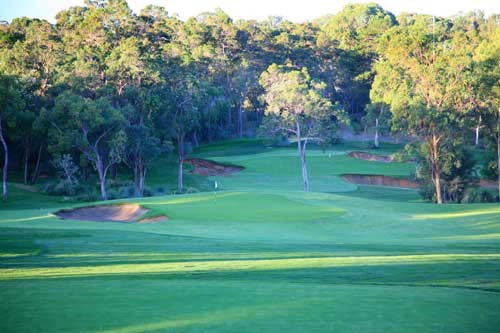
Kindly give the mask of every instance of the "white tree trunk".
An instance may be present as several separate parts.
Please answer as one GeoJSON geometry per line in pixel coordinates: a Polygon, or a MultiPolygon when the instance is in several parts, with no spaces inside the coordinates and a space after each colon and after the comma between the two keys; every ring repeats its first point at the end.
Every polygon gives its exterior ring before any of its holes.
{"type": "Polygon", "coordinates": [[[2,144],[4,152],[4,160],[2,176],[2,196],[4,201],[8,199],[7,181],[8,165],[9,159],[8,148],[7,144],[3,135],[2,120],[1,116],[0,119],[0,140],[2,144]]]}
{"type": "Polygon", "coordinates": [[[374,145],[377,149],[379,146],[379,120],[380,119],[376,118],[375,123],[375,130],[374,145]]]}
{"type": "Polygon", "coordinates": [[[177,146],[178,152],[178,184],[177,189],[179,193],[182,193],[183,189],[183,171],[184,151],[184,136],[185,135],[181,134],[177,136],[177,142],[178,148],[177,146]]]}
{"type": "Polygon", "coordinates": [[[35,184],[37,182],[39,175],[40,166],[42,151],[43,145],[40,145],[38,150],[37,159],[34,171],[31,178],[31,184],[35,184]]]}
{"type": "Polygon", "coordinates": [[[481,124],[482,118],[481,120],[481,116],[479,116],[478,123],[475,129],[475,145],[478,146],[479,144],[479,136],[481,124]]]}
{"type": "Polygon", "coordinates": [[[297,141],[299,157],[300,157],[302,174],[303,184],[304,191],[308,192],[309,190],[309,183],[307,169],[306,157],[307,139],[306,140],[302,146],[301,132],[299,120],[298,119],[296,123],[297,131],[297,141]]]}
{"type": "Polygon", "coordinates": [[[239,100],[238,115],[238,134],[241,139],[243,136],[243,109],[242,111],[244,99],[242,97],[240,101],[239,100]]]}
{"type": "Polygon", "coordinates": [[[441,183],[441,177],[439,163],[439,140],[437,139],[433,128],[432,132],[431,153],[431,159],[432,175],[435,187],[435,191],[437,204],[443,204],[442,198],[441,183]]]}
{"type": "Polygon", "coordinates": [[[101,196],[102,200],[107,200],[106,181],[106,171],[105,169],[101,158],[99,154],[95,157],[97,158],[96,165],[98,173],[100,185],[101,196]]]}

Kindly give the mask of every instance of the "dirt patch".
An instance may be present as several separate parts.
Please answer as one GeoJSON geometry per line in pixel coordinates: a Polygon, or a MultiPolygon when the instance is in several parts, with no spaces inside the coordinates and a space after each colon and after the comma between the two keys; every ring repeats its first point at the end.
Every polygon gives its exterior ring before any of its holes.
{"type": "Polygon", "coordinates": [[[417,183],[407,179],[394,177],[379,175],[369,175],[349,174],[345,174],[341,176],[345,181],[356,184],[363,185],[372,185],[392,187],[405,188],[417,188],[417,183]]]}
{"type": "Polygon", "coordinates": [[[219,163],[209,160],[194,158],[189,159],[185,159],[183,163],[192,165],[193,167],[192,173],[200,175],[207,176],[226,175],[234,173],[239,172],[245,168],[241,166],[231,165],[227,165],[219,163]]]}
{"type": "MultiPolygon", "coordinates": [[[[54,214],[63,219],[82,220],[86,221],[109,222],[121,222],[128,223],[135,222],[147,212],[148,210],[137,204],[122,204],[118,205],[109,205],[86,207],[78,208],[70,210],[62,210],[54,214]]],[[[148,222],[153,222],[153,220],[149,220],[148,222]]]]}
{"type": "Polygon", "coordinates": [[[388,163],[393,162],[393,158],[388,156],[377,155],[365,152],[354,151],[356,152],[351,152],[350,151],[349,156],[354,158],[368,161],[372,161],[388,163]]]}
{"type": "Polygon", "coordinates": [[[494,180],[482,179],[479,181],[479,185],[482,187],[487,188],[498,188],[498,184],[497,181],[494,180]]]}
{"type": "Polygon", "coordinates": [[[23,190],[35,193],[39,192],[38,191],[34,186],[23,184],[16,183],[12,183],[13,187],[23,190]]]}
{"type": "Polygon", "coordinates": [[[138,220],[138,223],[151,223],[164,221],[168,220],[168,217],[164,215],[161,215],[152,217],[145,218],[141,218],[143,219],[138,220]]]}

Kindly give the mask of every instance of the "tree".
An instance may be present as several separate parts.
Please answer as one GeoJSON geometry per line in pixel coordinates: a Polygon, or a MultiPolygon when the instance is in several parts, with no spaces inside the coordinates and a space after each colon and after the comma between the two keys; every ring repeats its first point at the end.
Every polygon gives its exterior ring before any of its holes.
{"type": "Polygon", "coordinates": [[[379,148],[379,133],[386,133],[390,131],[390,123],[389,125],[390,117],[390,111],[388,110],[389,106],[384,103],[372,103],[365,106],[365,115],[362,120],[366,127],[372,127],[374,130],[374,147],[379,148]]]}
{"type": "MultiPolygon", "coordinates": [[[[24,98],[26,105],[26,109],[16,123],[17,130],[11,139],[17,142],[22,149],[22,154],[24,173],[24,184],[29,183],[30,173],[30,158],[33,151],[38,151],[37,160],[39,160],[45,143],[46,131],[40,127],[40,124],[35,124],[42,108],[52,102],[50,91],[54,86],[61,61],[61,47],[56,28],[44,20],[22,18],[13,20],[7,30],[11,37],[11,42],[6,44],[2,54],[3,61],[0,61],[0,66],[5,73],[16,76],[22,83],[24,87],[24,98]]],[[[36,167],[32,180],[36,180],[37,172],[36,167]]]]}
{"type": "Polygon", "coordinates": [[[170,136],[175,143],[177,149],[178,159],[178,180],[177,189],[181,194],[183,190],[183,165],[185,157],[185,140],[188,134],[194,130],[198,126],[200,117],[198,99],[202,96],[200,82],[193,73],[179,69],[176,76],[171,77],[173,80],[167,89],[167,100],[168,105],[165,105],[165,113],[163,114],[161,123],[169,126],[167,130],[170,132],[170,136]]]}
{"type": "Polygon", "coordinates": [[[5,133],[8,127],[14,127],[17,118],[24,113],[24,102],[21,93],[21,88],[18,81],[14,77],[3,74],[0,74],[0,141],[3,149],[4,157],[2,172],[2,197],[4,201],[8,198],[7,180],[9,164],[9,151],[5,133]]]}
{"type": "Polygon", "coordinates": [[[438,204],[443,202],[442,194],[441,173],[443,154],[446,140],[452,140],[458,134],[469,108],[462,108],[468,98],[467,82],[470,78],[472,60],[471,51],[467,44],[467,38],[459,31],[453,34],[450,28],[453,24],[446,20],[439,20],[434,24],[432,17],[418,16],[412,25],[399,26],[391,29],[384,38],[385,53],[375,65],[376,76],[370,94],[373,102],[384,102],[390,105],[393,119],[393,129],[400,130],[417,137],[426,145],[427,158],[431,167],[431,175],[435,190],[435,197],[438,204]]]}
{"type": "Polygon", "coordinates": [[[299,70],[273,64],[262,74],[259,81],[265,90],[263,97],[267,104],[265,113],[270,117],[263,129],[269,134],[280,132],[288,136],[293,135],[297,141],[298,153],[300,157],[304,192],[310,190],[307,170],[306,151],[309,140],[321,142],[330,138],[336,125],[341,122],[345,122],[346,118],[342,109],[337,105],[332,105],[330,101],[322,95],[326,84],[311,79],[306,68],[299,70]]]}
{"type": "Polygon", "coordinates": [[[318,20],[320,28],[317,38],[319,45],[324,45],[335,41],[338,45],[337,59],[338,63],[334,78],[334,91],[344,108],[350,115],[352,119],[361,120],[365,105],[369,103],[369,96],[370,86],[373,79],[372,66],[378,55],[384,49],[379,49],[379,41],[385,32],[397,24],[396,20],[393,14],[374,3],[362,3],[360,4],[348,4],[337,14],[318,20]]]}
{"type": "Polygon", "coordinates": [[[103,97],[93,100],[76,95],[69,92],[64,92],[56,98],[53,110],[47,114],[53,127],[49,135],[53,142],[52,150],[62,150],[73,147],[79,150],[94,167],[98,174],[102,199],[107,201],[106,178],[111,166],[122,161],[124,148],[126,139],[123,129],[125,121],[121,112],[112,106],[108,98],[103,97]]]}
{"type": "Polygon", "coordinates": [[[133,171],[135,190],[135,196],[143,196],[146,176],[147,171],[150,165],[165,149],[166,145],[161,143],[160,139],[155,135],[153,121],[159,111],[161,105],[160,100],[162,97],[159,90],[150,87],[141,89],[140,88],[126,89],[122,97],[126,98],[127,104],[122,109],[123,114],[128,121],[125,129],[125,133],[127,137],[127,143],[124,153],[124,162],[133,171]]]}
{"type": "Polygon", "coordinates": [[[493,119],[497,121],[485,122],[490,125],[489,129],[496,144],[497,156],[497,170],[498,192],[500,198],[500,88],[498,84],[500,81],[500,27],[496,27],[479,46],[475,51],[475,59],[478,63],[480,75],[479,93],[482,98],[486,102],[483,109],[484,114],[487,119],[493,119]]]}
{"type": "Polygon", "coordinates": [[[240,138],[244,137],[243,136],[243,113],[244,105],[251,91],[257,84],[256,72],[252,69],[246,61],[243,61],[240,65],[237,71],[233,77],[232,84],[233,89],[237,106],[237,133],[240,138]]]}

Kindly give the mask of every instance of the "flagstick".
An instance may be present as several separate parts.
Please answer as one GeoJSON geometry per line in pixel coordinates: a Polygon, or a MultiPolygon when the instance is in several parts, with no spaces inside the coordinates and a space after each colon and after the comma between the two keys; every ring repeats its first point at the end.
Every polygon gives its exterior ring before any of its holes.
{"type": "Polygon", "coordinates": [[[218,185],[217,181],[215,179],[214,186],[214,200],[216,204],[216,202],[217,196],[216,196],[218,185]]]}

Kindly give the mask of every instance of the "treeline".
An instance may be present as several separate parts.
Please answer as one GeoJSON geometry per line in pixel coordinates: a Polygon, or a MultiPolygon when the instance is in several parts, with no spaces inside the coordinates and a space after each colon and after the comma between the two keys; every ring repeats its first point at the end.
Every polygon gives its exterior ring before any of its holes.
{"type": "MultiPolygon", "coordinates": [[[[500,18],[476,12],[446,19],[414,14],[403,14],[397,17],[375,4],[348,5],[336,15],[322,17],[310,23],[292,23],[276,16],[260,22],[249,20],[234,21],[220,9],[183,21],[169,15],[163,7],[148,6],[136,15],[123,0],[86,0],[84,7],[72,7],[57,14],[55,25],[40,19],[17,18],[0,26],[0,139],[3,155],[3,196],[7,198],[7,177],[10,171],[21,172],[24,183],[36,183],[42,170],[59,173],[66,189],[70,193],[78,169],[84,178],[97,175],[102,199],[107,199],[107,177],[119,167],[128,167],[133,175],[135,195],[143,196],[148,168],[155,159],[171,150],[178,155],[178,192],[183,190],[182,168],[186,146],[220,139],[256,135],[257,130],[266,135],[293,133],[284,123],[309,126],[322,143],[328,143],[338,127],[350,124],[355,130],[373,132],[376,147],[379,135],[393,131],[414,139],[421,161],[418,175],[430,198],[438,202],[458,200],[472,181],[473,165],[469,165],[467,148],[476,132],[477,141],[500,156],[500,64],[500,18]],[[308,89],[296,89],[289,97],[295,101],[305,91],[310,99],[302,99],[308,106],[300,112],[286,112],[272,91],[283,92],[275,78],[282,78],[281,84],[290,84],[293,77],[308,89]],[[315,121],[323,126],[311,126],[315,121]]],[[[498,163],[493,159],[487,165],[491,175],[497,175],[498,163]]]]}

